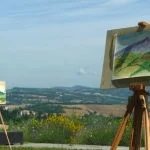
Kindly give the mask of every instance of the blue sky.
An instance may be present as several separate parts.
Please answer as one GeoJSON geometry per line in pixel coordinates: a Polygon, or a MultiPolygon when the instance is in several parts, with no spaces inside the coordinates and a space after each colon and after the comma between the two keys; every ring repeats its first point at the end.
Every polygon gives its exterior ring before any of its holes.
{"type": "Polygon", "coordinates": [[[138,22],[144,20],[148,22],[150,21],[150,14],[149,10],[150,2],[149,0],[142,1],[138,0],[23,0],[7,0],[1,1],[0,10],[0,51],[1,55],[0,60],[1,67],[0,72],[0,80],[6,80],[8,88],[16,86],[27,87],[43,87],[66,86],[81,85],[95,87],[99,87],[100,83],[103,62],[106,34],[107,30],[118,28],[133,26],[136,26],[138,22]]]}

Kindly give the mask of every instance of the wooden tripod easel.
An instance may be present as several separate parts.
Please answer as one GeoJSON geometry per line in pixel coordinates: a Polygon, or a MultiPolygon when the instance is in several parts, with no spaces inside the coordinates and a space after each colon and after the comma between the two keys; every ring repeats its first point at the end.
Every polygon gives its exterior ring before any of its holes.
{"type": "Polygon", "coordinates": [[[12,149],[9,138],[7,132],[7,127],[4,123],[3,117],[0,109],[0,119],[2,123],[2,126],[1,126],[4,130],[8,143],[9,147],[10,150],[12,150],[12,149]]]}
{"type": "Polygon", "coordinates": [[[142,84],[133,84],[135,85],[130,85],[130,91],[131,89],[134,93],[134,95],[130,97],[129,96],[128,102],[127,109],[124,116],[119,128],[112,144],[111,149],[112,150],[116,150],[118,145],[119,144],[125,129],[128,120],[131,115],[132,111],[133,113],[133,123],[132,127],[131,136],[130,146],[129,150],[139,150],[141,145],[141,139],[142,129],[142,125],[143,125],[145,133],[145,148],[146,150],[150,150],[150,135],[148,111],[147,97],[147,93],[145,90],[145,86],[142,84]]]}

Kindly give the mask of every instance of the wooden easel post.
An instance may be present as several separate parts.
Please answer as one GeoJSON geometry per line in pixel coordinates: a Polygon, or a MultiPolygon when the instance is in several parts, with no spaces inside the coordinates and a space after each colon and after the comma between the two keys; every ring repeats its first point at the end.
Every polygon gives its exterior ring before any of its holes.
{"type": "MultiPolygon", "coordinates": [[[[139,84],[135,85],[131,85],[130,88],[134,93],[134,98],[135,104],[134,109],[133,124],[132,128],[131,137],[130,150],[138,150],[140,149],[141,141],[142,124],[142,121],[144,121],[143,123],[143,127],[146,129],[148,125],[147,123],[148,119],[147,121],[148,118],[146,96],[145,86],[142,84],[139,84]]],[[[149,131],[145,130],[145,141],[149,138],[149,131]]],[[[148,147],[148,142],[145,142],[146,145],[145,144],[146,149],[150,149],[149,145],[148,147]]]]}
{"type": "Polygon", "coordinates": [[[134,102],[132,97],[129,97],[128,102],[127,108],[124,116],[121,123],[117,133],[113,141],[111,148],[111,150],[116,150],[118,145],[119,144],[124,132],[125,128],[127,124],[127,122],[133,110],[134,106],[134,102]]]}
{"type": "Polygon", "coordinates": [[[115,137],[111,147],[111,150],[116,150],[118,145],[119,144],[123,134],[129,118],[133,110],[134,113],[133,118],[133,122],[131,134],[130,148],[128,149],[133,150],[139,150],[141,145],[141,139],[142,123],[143,121],[143,126],[145,130],[145,146],[146,150],[150,150],[150,135],[148,111],[148,107],[146,97],[147,92],[145,90],[145,86],[142,84],[134,84],[129,87],[134,93],[134,95],[130,98],[129,99],[127,107],[127,109],[124,116],[120,126],[115,137]]]}
{"type": "Polygon", "coordinates": [[[8,136],[6,127],[4,123],[3,117],[0,109],[0,119],[2,123],[3,128],[7,139],[9,147],[10,150],[12,150],[12,149],[9,138],[8,136]]]}

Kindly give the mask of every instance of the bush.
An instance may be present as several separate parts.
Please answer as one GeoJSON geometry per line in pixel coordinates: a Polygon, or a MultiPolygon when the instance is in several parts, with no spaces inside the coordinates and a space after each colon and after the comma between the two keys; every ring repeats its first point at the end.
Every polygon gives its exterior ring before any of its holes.
{"type": "Polygon", "coordinates": [[[38,121],[37,119],[33,119],[29,122],[28,127],[25,133],[26,140],[29,142],[36,142],[53,143],[71,143],[73,138],[75,135],[81,128],[82,127],[80,123],[72,120],[65,116],[61,115],[53,115],[49,116],[45,119],[38,121]]]}

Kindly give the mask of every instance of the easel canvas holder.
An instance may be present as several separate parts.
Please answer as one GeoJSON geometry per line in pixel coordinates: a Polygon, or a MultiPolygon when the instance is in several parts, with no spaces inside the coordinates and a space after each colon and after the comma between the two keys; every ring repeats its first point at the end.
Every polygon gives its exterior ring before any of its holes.
{"type": "Polygon", "coordinates": [[[145,59],[146,63],[145,61],[144,68],[146,64],[146,66],[149,71],[150,66],[147,62],[149,58],[149,53],[146,52],[149,52],[144,50],[150,50],[148,46],[150,42],[150,24],[143,22],[144,23],[139,23],[140,26],[117,29],[109,30],[108,29],[107,33],[105,51],[101,81],[101,89],[118,88],[124,88],[129,87],[130,84],[139,83],[139,82],[145,85],[145,86],[149,86],[150,84],[150,73],[147,72],[139,75],[139,74],[135,76],[133,74],[141,68],[137,68],[137,70],[135,66],[133,69],[133,64],[136,65],[136,60],[140,60],[138,63],[142,62],[142,59],[145,59]],[[125,66],[123,65],[123,69],[124,68],[128,67],[128,70],[123,70],[122,68],[121,74],[125,74],[122,76],[118,76],[115,71],[119,71],[116,68],[117,65],[118,69],[120,64],[116,65],[117,60],[117,59],[121,59],[119,62],[123,64],[125,61],[126,64],[126,59],[129,63],[125,66]],[[143,52],[147,53],[145,54],[143,58],[139,56],[135,59],[128,59],[131,58],[135,58],[135,55],[132,55],[135,51],[136,48],[138,48],[138,56],[139,55],[143,52]],[[130,46],[134,48],[130,51],[130,46]],[[117,53],[118,51],[122,51],[121,53],[117,53]],[[124,73],[129,71],[129,74],[124,73]],[[128,47],[127,51],[126,51],[125,46],[126,48],[128,47]],[[122,55],[122,57],[121,58],[118,56],[122,55]],[[134,41],[133,39],[132,37],[134,37],[134,41]],[[128,52],[130,53],[125,54],[128,52]],[[134,72],[131,71],[135,70],[134,71],[134,72]],[[129,65],[131,66],[126,66],[129,65]]]}
{"type": "Polygon", "coordinates": [[[150,150],[150,129],[149,122],[148,109],[147,96],[148,94],[145,89],[145,86],[150,85],[150,47],[149,49],[150,43],[150,24],[143,22],[139,22],[137,27],[133,27],[111,30],[110,29],[107,33],[106,41],[105,54],[103,68],[101,83],[101,89],[120,88],[129,87],[129,89],[133,91],[133,96],[128,98],[128,103],[126,111],[119,128],[117,133],[112,143],[111,150],[116,150],[119,144],[125,130],[128,120],[133,112],[133,123],[131,131],[130,150],[139,150],[141,145],[142,128],[144,129],[145,137],[145,149],[150,150]]]}

